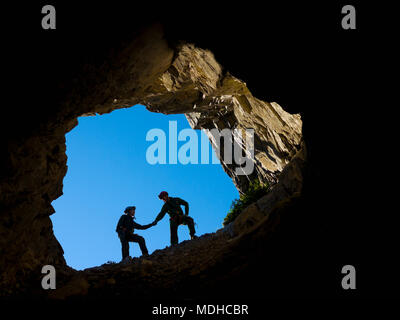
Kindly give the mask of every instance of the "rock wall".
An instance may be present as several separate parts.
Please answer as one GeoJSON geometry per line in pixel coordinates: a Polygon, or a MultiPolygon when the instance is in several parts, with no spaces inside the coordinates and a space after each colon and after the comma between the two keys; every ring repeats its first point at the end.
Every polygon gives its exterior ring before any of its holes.
{"type": "Polygon", "coordinates": [[[224,71],[215,59],[212,53],[189,44],[178,47],[176,58],[166,72],[161,75],[154,84],[145,91],[146,97],[141,101],[150,111],[166,113],[184,113],[193,129],[217,129],[221,131],[225,129],[254,129],[254,174],[248,175],[242,175],[237,173],[238,164],[228,164],[223,157],[223,142],[217,145],[216,141],[210,133],[208,135],[225,170],[232,179],[239,191],[245,191],[250,179],[258,178],[262,182],[276,183],[279,174],[300,148],[300,144],[302,140],[302,122],[298,114],[292,115],[284,111],[278,103],[274,102],[270,103],[259,100],[252,95],[245,83],[224,71]]]}
{"type": "Polygon", "coordinates": [[[245,234],[249,232],[263,220],[267,219],[276,206],[286,202],[290,202],[293,197],[300,197],[303,189],[304,175],[306,160],[306,146],[302,144],[301,148],[295,155],[279,176],[279,182],[264,196],[254,203],[245,208],[235,220],[224,228],[233,237],[245,234]]]}
{"type": "MultiPolygon", "coordinates": [[[[67,171],[67,158],[65,152],[65,134],[77,125],[77,116],[100,114],[137,104],[144,104],[151,112],[174,113],[184,113],[194,129],[238,129],[255,128],[254,145],[254,173],[250,176],[236,175],[235,165],[222,162],[224,169],[241,192],[246,189],[249,179],[256,178],[262,181],[276,183],[280,173],[300,149],[302,141],[302,123],[299,115],[292,115],[286,112],[275,102],[268,103],[253,97],[245,83],[226,72],[209,51],[184,43],[174,48],[170,47],[165,39],[161,26],[157,25],[142,32],[115,52],[110,53],[107,59],[97,64],[85,64],[81,72],[59,86],[60,90],[51,112],[47,114],[45,120],[33,133],[10,140],[7,146],[6,173],[0,183],[1,211],[0,220],[1,276],[0,281],[1,295],[7,295],[28,290],[25,280],[33,274],[40,274],[40,267],[48,263],[66,269],[63,250],[54,236],[49,216],[55,212],[50,202],[62,195],[63,178],[67,171]]],[[[224,150],[218,149],[217,154],[224,150]]]]}

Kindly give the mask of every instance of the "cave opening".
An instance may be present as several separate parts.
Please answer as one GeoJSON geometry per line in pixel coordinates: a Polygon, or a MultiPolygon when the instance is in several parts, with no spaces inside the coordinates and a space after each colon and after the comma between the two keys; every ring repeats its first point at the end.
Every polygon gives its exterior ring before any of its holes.
{"type": "MultiPolygon", "coordinates": [[[[302,166],[305,155],[301,131],[302,123],[300,115],[287,113],[278,103],[261,101],[253,96],[245,83],[222,69],[211,52],[186,43],[171,49],[159,29],[143,34],[138,40],[128,44],[124,50],[111,55],[105,64],[84,66],[81,76],[70,82],[62,83],[60,97],[54,112],[47,117],[38,135],[21,142],[12,155],[12,169],[24,168],[23,174],[17,176],[25,181],[18,188],[18,194],[31,196],[27,202],[15,202],[15,207],[9,214],[10,221],[15,220],[21,233],[13,232],[6,240],[10,245],[6,253],[22,252],[18,257],[12,256],[16,263],[7,263],[9,285],[17,282],[16,275],[29,265],[29,271],[39,275],[41,265],[54,265],[69,273],[65,263],[78,270],[101,265],[109,261],[119,262],[121,258],[121,245],[115,231],[116,223],[128,205],[136,205],[136,221],[141,224],[151,223],[160,210],[162,202],[156,197],[161,190],[165,190],[188,201],[191,207],[190,214],[196,221],[198,236],[221,228],[232,200],[248,189],[249,181],[255,179],[275,185],[270,193],[242,212],[229,227],[220,232],[186,244],[190,247],[200,244],[201,254],[196,250],[188,250],[175,255],[177,250],[162,250],[160,268],[173,265],[188,253],[186,273],[187,279],[192,278],[193,267],[202,265],[205,257],[210,264],[218,264],[228,250],[235,255],[231,240],[238,244],[242,236],[268,219],[275,203],[281,203],[302,190],[302,166]],[[223,159],[222,166],[211,164],[183,165],[180,160],[178,164],[153,166],[146,161],[146,150],[153,142],[146,142],[147,131],[161,126],[154,117],[163,117],[166,133],[170,120],[176,120],[178,128],[189,128],[224,131],[254,130],[254,143],[238,151],[255,150],[251,176],[235,172],[238,166],[229,164],[223,159]],[[84,128],[84,122],[111,120],[114,115],[121,115],[110,127],[88,129],[88,139],[77,139],[79,148],[72,152],[71,138],[84,128]],[[231,194],[225,203],[220,192],[230,190],[231,194]],[[73,163],[82,160],[84,167],[75,171],[73,163]],[[202,217],[213,217],[215,225],[202,221],[202,217]],[[140,151],[133,142],[142,142],[147,146],[140,151]],[[134,106],[142,102],[148,110],[134,106]],[[120,130],[125,134],[119,138],[114,134],[120,130]],[[149,178],[149,170],[157,173],[153,178],[149,178]],[[126,112],[136,112],[133,120],[126,112]],[[178,180],[176,171],[182,174],[183,180],[178,180]],[[68,200],[69,195],[76,196],[74,201],[68,200]],[[139,133],[139,137],[131,137],[131,133],[139,133]],[[222,205],[222,209],[214,209],[216,204],[222,205]],[[191,168],[197,172],[183,173],[191,168]],[[184,120],[184,126],[174,116],[184,120]],[[28,205],[32,215],[26,215],[28,205]],[[212,168],[217,171],[213,173],[206,171],[212,168]],[[153,117],[145,121],[144,115],[153,117]],[[87,155],[89,150],[95,153],[91,156],[87,155]],[[222,181],[227,181],[224,186],[218,184],[222,181]],[[145,163],[141,168],[138,160],[145,163]],[[82,117],[99,114],[103,116],[82,117]],[[147,124],[147,129],[138,129],[147,124]],[[125,141],[124,148],[119,144],[125,141]]],[[[150,253],[169,245],[168,216],[155,227],[138,233],[144,236],[150,253]],[[159,245],[153,243],[158,238],[165,242],[159,245]]],[[[180,227],[179,242],[189,239],[187,227],[180,227]]],[[[175,275],[179,273],[181,279],[186,278],[178,266],[173,271],[171,286],[175,287],[175,275]]],[[[140,253],[137,243],[131,243],[130,255],[134,257],[140,253]]],[[[10,194],[16,190],[10,183],[5,190],[10,194]]],[[[154,262],[161,256],[155,253],[150,262],[154,262]]],[[[89,280],[91,271],[87,270],[84,274],[89,280]]],[[[158,275],[171,277],[168,271],[158,275]]],[[[227,150],[222,143],[220,154],[227,150]]],[[[10,204],[19,199],[10,197],[10,204]]],[[[133,263],[134,268],[141,264],[133,263]]]]}
{"type": "MultiPolygon", "coordinates": [[[[136,222],[143,225],[152,222],[160,211],[163,203],[157,196],[160,191],[164,190],[189,202],[190,209],[189,215],[195,219],[197,236],[214,232],[221,227],[233,199],[238,198],[238,191],[220,164],[215,162],[215,152],[203,131],[191,129],[187,120],[183,114],[174,114],[166,115],[148,111],[144,105],[136,105],[129,108],[119,109],[107,114],[102,115],[78,117],[78,125],[66,135],[66,149],[68,170],[63,182],[63,195],[51,203],[57,213],[51,216],[54,233],[64,250],[64,256],[68,265],[76,270],[80,270],[110,262],[119,262],[121,258],[121,244],[115,230],[118,220],[127,206],[136,206],[136,222]],[[198,164],[180,162],[180,154],[190,155],[193,150],[185,150],[182,146],[188,143],[186,139],[171,140],[171,124],[179,133],[185,130],[191,130],[198,136],[197,146],[198,164]],[[175,150],[168,145],[165,149],[167,162],[155,163],[149,157],[149,152],[156,140],[150,141],[149,137],[154,130],[162,130],[167,136],[167,143],[175,143],[175,150]],[[204,161],[204,149],[210,155],[209,162],[204,161]]],[[[138,230],[134,232],[144,237],[150,254],[171,244],[168,215],[155,226],[146,230],[138,230]]],[[[181,225],[178,229],[179,242],[191,239],[187,226],[181,225]]],[[[137,257],[141,255],[138,244],[130,242],[130,257],[137,257]]],[[[160,149],[153,155],[160,157],[160,149]]]]}

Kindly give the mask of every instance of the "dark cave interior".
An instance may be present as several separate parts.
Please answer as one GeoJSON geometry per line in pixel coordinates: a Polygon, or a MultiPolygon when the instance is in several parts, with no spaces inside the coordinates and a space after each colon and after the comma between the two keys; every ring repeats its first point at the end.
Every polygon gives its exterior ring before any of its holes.
{"type": "Polygon", "coordinates": [[[204,3],[183,13],[171,5],[112,6],[104,4],[72,6],[55,2],[58,12],[58,26],[56,32],[44,34],[40,26],[40,10],[33,4],[24,5],[27,11],[37,11],[37,15],[26,15],[14,33],[6,36],[8,58],[16,60],[8,81],[15,86],[6,93],[10,101],[6,117],[2,117],[1,135],[7,146],[3,148],[1,180],[5,180],[16,174],[7,151],[38,132],[44,133],[48,121],[57,121],[61,110],[56,110],[61,102],[67,100],[70,89],[76,85],[76,77],[84,75],[86,65],[99,66],[149,25],[158,22],[164,27],[168,43],[173,47],[182,40],[210,50],[226,70],[245,82],[255,96],[266,101],[279,101],[289,113],[300,113],[303,121],[303,135],[307,145],[308,159],[302,196],[280,221],[277,230],[268,245],[268,257],[259,253],[264,244],[257,243],[254,257],[250,257],[255,273],[236,285],[245,291],[251,281],[257,281],[261,276],[260,285],[268,286],[267,295],[273,295],[277,292],[294,292],[311,296],[344,297],[358,297],[393,294],[395,279],[391,278],[398,266],[392,260],[395,250],[395,225],[377,217],[386,208],[380,203],[365,201],[378,197],[379,190],[366,187],[371,184],[370,166],[359,154],[360,150],[368,150],[379,143],[367,124],[372,121],[371,104],[377,101],[371,78],[380,72],[375,65],[369,65],[366,73],[366,62],[361,58],[367,53],[372,57],[384,39],[373,33],[362,14],[365,7],[360,8],[359,29],[351,33],[340,30],[340,5],[292,5],[262,4],[242,8],[232,4],[220,9],[204,3]],[[340,285],[341,267],[347,264],[359,265],[360,290],[351,293],[343,291],[340,285]],[[16,99],[22,93],[25,98],[23,103],[16,99]],[[378,271],[383,265],[386,271],[384,275],[378,271]],[[367,285],[362,279],[368,279],[367,285]]]}

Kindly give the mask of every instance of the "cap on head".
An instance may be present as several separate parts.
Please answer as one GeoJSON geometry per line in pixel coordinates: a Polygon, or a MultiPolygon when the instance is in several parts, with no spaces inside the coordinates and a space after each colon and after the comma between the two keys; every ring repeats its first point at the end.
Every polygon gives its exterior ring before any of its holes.
{"type": "Polygon", "coordinates": [[[137,208],[134,206],[128,206],[128,208],[127,206],[124,212],[124,213],[128,213],[131,209],[135,209],[134,210],[137,208]]]}
{"type": "Polygon", "coordinates": [[[162,199],[166,196],[168,196],[168,193],[165,191],[163,191],[158,195],[159,199],[162,199]]]}

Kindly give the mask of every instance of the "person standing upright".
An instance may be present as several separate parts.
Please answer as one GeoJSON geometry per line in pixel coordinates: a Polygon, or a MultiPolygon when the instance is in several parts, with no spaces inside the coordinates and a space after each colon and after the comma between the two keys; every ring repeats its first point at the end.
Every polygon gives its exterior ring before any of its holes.
{"type": "Polygon", "coordinates": [[[117,225],[116,230],[120,239],[122,247],[122,261],[128,260],[129,256],[129,242],[137,242],[139,245],[143,256],[147,256],[148,252],[144,238],[134,233],[134,229],[138,229],[143,230],[147,229],[156,224],[154,222],[146,225],[140,225],[134,221],[135,217],[136,206],[130,206],[125,209],[124,214],[120,218],[117,225]]]}
{"type": "Polygon", "coordinates": [[[166,191],[162,191],[157,197],[165,202],[160,212],[154,220],[153,224],[157,224],[164,217],[167,212],[170,217],[170,233],[171,245],[175,245],[178,244],[178,237],[177,232],[179,225],[183,224],[188,226],[191,238],[192,239],[197,238],[195,231],[194,222],[193,218],[189,217],[189,204],[184,200],[180,198],[176,197],[170,197],[166,191]],[[185,206],[185,214],[182,210],[181,205],[185,206]]]}

